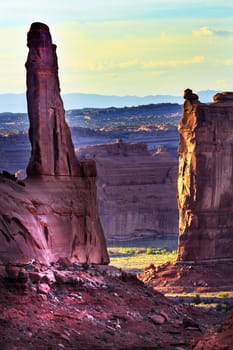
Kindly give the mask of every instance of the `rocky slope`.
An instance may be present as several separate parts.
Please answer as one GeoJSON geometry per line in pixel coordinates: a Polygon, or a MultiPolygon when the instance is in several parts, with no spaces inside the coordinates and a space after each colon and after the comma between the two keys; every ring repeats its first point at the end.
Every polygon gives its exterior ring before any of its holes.
{"type": "Polygon", "coordinates": [[[113,267],[103,266],[88,267],[75,264],[71,264],[66,260],[62,260],[49,268],[36,262],[19,267],[9,265],[6,270],[0,268],[0,346],[2,350],[87,349],[155,349],[160,350],[177,349],[187,350],[204,334],[222,326],[225,314],[211,307],[203,312],[200,307],[185,305],[172,301],[140,282],[134,276],[128,275],[113,267]]]}
{"type": "Polygon", "coordinates": [[[141,237],[165,237],[171,235],[177,235],[178,217],[176,197],[177,187],[177,159],[164,149],[160,149],[153,156],[149,153],[146,145],[139,143],[125,143],[119,140],[115,143],[83,148],[78,150],[78,157],[88,159],[95,159],[97,167],[97,187],[99,212],[104,231],[107,239],[131,239],[141,237]]]}

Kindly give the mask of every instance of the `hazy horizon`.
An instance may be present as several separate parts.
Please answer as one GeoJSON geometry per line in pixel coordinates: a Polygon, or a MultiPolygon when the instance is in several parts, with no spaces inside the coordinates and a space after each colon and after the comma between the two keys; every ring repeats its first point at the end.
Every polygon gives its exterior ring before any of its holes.
{"type": "MultiPolygon", "coordinates": [[[[93,108],[103,108],[116,107],[116,108],[137,106],[144,105],[152,104],[169,103],[174,103],[183,104],[183,94],[179,96],[177,95],[147,95],[143,96],[131,95],[112,95],[96,94],[74,93],[69,93],[65,94],[61,94],[62,99],[64,104],[64,109],[67,111],[72,109],[93,108]]],[[[26,93],[24,92],[22,93],[0,93],[0,113],[8,112],[13,113],[27,113],[26,93]]],[[[210,90],[204,91],[195,91],[195,93],[198,93],[199,99],[202,102],[208,103],[213,101],[213,96],[218,91],[210,90]]]]}
{"type": "Polygon", "coordinates": [[[0,70],[1,78],[0,93],[19,93],[25,90],[25,70],[24,65],[27,57],[26,36],[32,22],[38,21],[46,23],[50,28],[53,40],[57,47],[59,67],[59,74],[62,94],[78,92],[92,94],[125,96],[170,95],[182,96],[184,88],[191,87],[194,91],[207,90],[233,90],[233,61],[232,57],[233,35],[233,3],[229,0],[221,4],[215,0],[198,1],[170,0],[117,0],[101,1],[88,0],[84,1],[72,0],[68,1],[42,0],[38,3],[33,3],[28,0],[21,1],[11,0],[1,4],[0,23],[0,40],[2,48],[0,55],[0,70]]]}

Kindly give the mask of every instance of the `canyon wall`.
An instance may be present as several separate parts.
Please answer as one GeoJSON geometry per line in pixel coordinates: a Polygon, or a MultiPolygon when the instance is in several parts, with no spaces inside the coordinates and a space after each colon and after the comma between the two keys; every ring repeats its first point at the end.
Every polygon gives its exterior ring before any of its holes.
{"type": "Polygon", "coordinates": [[[94,161],[79,162],[76,157],[69,129],[65,121],[63,105],[60,95],[57,60],[55,49],[47,25],[40,23],[33,23],[28,34],[28,42],[29,52],[26,65],[27,71],[27,97],[30,126],[29,135],[32,148],[30,160],[27,169],[28,178],[22,184],[7,174],[0,176],[0,263],[25,263],[36,259],[47,264],[55,261],[62,257],[68,258],[75,262],[84,263],[105,264],[109,262],[103,230],[99,219],[96,198],[96,167],[94,161]]]}
{"type": "Polygon", "coordinates": [[[176,238],[178,231],[177,188],[177,159],[163,149],[158,150],[155,154],[151,155],[148,150],[146,145],[141,143],[125,143],[119,140],[115,143],[95,146],[90,146],[79,150],[78,154],[79,158],[95,159],[97,167],[97,190],[98,196],[99,212],[105,235],[108,240],[123,240],[139,238],[167,237],[172,235],[176,238]]]}
{"type": "Polygon", "coordinates": [[[197,95],[193,94],[191,90],[187,89],[184,96],[183,115],[178,127],[180,135],[179,156],[178,193],[179,219],[179,253],[178,260],[183,261],[213,259],[233,259],[233,253],[233,93],[224,92],[214,96],[214,102],[209,104],[200,103],[197,95]]]}

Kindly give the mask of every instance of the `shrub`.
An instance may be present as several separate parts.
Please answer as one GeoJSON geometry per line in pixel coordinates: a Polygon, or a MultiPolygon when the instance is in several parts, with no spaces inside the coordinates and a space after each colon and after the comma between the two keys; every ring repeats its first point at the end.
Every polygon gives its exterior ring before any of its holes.
{"type": "Polygon", "coordinates": [[[151,248],[147,248],[146,250],[146,254],[149,255],[154,254],[154,250],[151,248]]]}
{"type": "Polygon", "coordinates": [[[218,296],[224,298],[226,298],[230,295],[226,292],[222,291],[218,293],[218,296]]]}

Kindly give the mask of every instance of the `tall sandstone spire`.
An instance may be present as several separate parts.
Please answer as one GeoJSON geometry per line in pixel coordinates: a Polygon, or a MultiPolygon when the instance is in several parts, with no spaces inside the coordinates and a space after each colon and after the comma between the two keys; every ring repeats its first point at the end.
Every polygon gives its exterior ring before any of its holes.
{"type": "Polygon", "coordinates": [[[27,74],[27,95],[28,111],[30,122],[29,136],[32,147],[31,156],[27,169],[27,175],[64,175],[81,176],[81,167],[75,155],[74,149],[71,138],[70,131],[65,120],[63,103],[60,94],[60,89],[58,75],[58,68],[56,50],[56,45],[52,44],[52,41],[48,26],[42,23],[33,23],[28,33],[27,40],[27,44],[29,48],[29,52],[26,64],[27,74]]]}
{"type": "Polygon", "coordinates": [[[178,128],[180,133],[179,156],[178,195],[179,217],[179,250],[178,261],[216,260],[233,259],[233,93],[224,92],[214,96],[214,103],[206,104],[200,103],[197,95],[192,93],[191,89],[186,89],[184,95],[185,101],[183,107],[183,114],[178,128]]]}
{"type": "Polygon", "coordinates": [[[28,34],[28,42],[29,52],[26,64],[27,74],[27,96],[30,125],[29,135],[32,146],[31,156],[27,170],[28,176],[23,187],[11,180],[0,177],[0,263],[14,263],[18,264],[27,263],[33,259],[43,263],[49,264],[56,261],[61,257],[67,258],[74,262],[92,264],[107,264],[109,261],[104,234],[99,218],[96,197],[96,172],[95,161],[89,160],[81,163],[77,160],[71,138],[70,131],[65,121],[63,105],[60,95],[56,52],[47,25],[40,23],[33,23],[28,34]]]}

